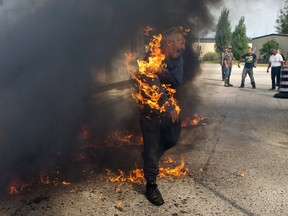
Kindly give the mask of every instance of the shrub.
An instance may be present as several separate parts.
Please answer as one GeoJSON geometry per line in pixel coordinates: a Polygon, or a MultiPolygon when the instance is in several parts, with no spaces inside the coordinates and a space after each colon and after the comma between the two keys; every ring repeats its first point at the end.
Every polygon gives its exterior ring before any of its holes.
{"type": "Polygon", "coordinates": [[[209,61],[218,62],[219,60],[219,55],[215,52],[209,52],[205,54],[203,58],[203,61],[209,61]]]}

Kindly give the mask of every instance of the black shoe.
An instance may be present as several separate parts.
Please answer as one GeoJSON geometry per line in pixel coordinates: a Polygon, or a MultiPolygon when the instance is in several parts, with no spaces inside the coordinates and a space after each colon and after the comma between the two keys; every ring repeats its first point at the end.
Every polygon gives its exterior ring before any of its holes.
{"type": "Polygon", "coordinates": [[[232,87],[234,85],[229,83],[228,82],[228,86],[232,87]]]}
{"type": "Polygon", "coordinates": [[[244,85],[242,84],[238,87],[240,88],[244,88],[244,85]]]}
{"type": "Polygon", "coordinates": [[[146,196],[149,201],[154,205],[159,206],[165,203],[164,202],[164,201],[160,192],[157,186],[157,184],[149,184],[149,182],[146,186],[146,196]]]}
{"type": "Polygon", "coordinates": [[[254,86],[252,86],[253,89],[257,89],[256,88],[255,84],[254,86]]]}
{"type": "Polygon", "coordinates": [[[272,89],[268,89],[271,90],[275,90],[275,88],[270,88],[272,89]]]}

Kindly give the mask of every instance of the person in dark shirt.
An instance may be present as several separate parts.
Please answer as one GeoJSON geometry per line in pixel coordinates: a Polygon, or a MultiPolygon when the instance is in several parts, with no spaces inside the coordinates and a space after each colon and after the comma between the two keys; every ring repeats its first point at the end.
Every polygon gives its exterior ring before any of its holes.
{"type": "Polygon", "coordinates": [[[252,54],[252,49],[250,46],[248,49],[248,52],[241,57],[238,62],[238,66],[240,69],[240,64],[244,59],[245,64],[243,69],[242,74],[241,84],[239,88],[244,88],[245,84],[245,79],[248,73],[249,76],[251,81],[252,88],[255,89],[256,87],[255,81],[253,73],[253,67],[257,67],[258,60],[256,55],[253,52],[252,54]]]}
{"type": "MultiPolygon", "coordinates": [[[[167,66],[160,71],[157,71],[154,77],[140,76],[137,78],[142,80],[141,84],[136,87],[141,94],[141,100],[148,101],[149,99],[148,93],[141,89],[142,83],[146,84],[155,90],[161,96],[158,102],[159,107],[165,107],[162,110],[156,109],[150,104],[146,104],[140,101],[139,107],[140,111],[140,125],[143,137],[144,147],[142,154],[144,165],[144,175],[146,182],[146,197],[153,205],[162,205],[164,201],[156,183],[156,179],[159,172],[159,161],[165,151],[176,145],[180,135],[181,129],[181,122],[179,116],[179,110],[177,110],[169,92],[163,86],[163,84],[167,85],[174,90],[182,84],[183,78],[183,64],[184,64],[181,53],[185,48],[185,34],[182,29],[177,27],[171,29],[162,37],[160,51],[166,56],[162,63],[167,66]]],[[[145,59],[149,62],[149,54],[145,59]]]]}

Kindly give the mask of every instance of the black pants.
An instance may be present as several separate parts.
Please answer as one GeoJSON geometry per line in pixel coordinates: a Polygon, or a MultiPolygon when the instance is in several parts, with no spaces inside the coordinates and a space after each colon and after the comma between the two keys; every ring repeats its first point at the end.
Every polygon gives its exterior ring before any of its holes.
{"type": "Polygon", "coordinates": [[[271,76],[272,84],[272,88],[275,89],[275,77],[276,79],[276,84],[279,88],[280,82],[280,78],[281,66],[277,67],[272,67],[271,70],[271,76]]]}
{"type": "Polygon", "coordinates": [[[142,132],[144,144],[144,151],[142,152],[142,156],[144,163],[144,176],[147,182],[151,182],[155,180],[159,172],[159,166],[158,168],[159,161],[164,152],[174,146],[175,146],[179,138],[181,131],[181,121],[173,123],[172,122],[171,118],[167,117],[168,116],[150,115],[148,119],[146,114],[140,114],[140,124],[142,132]]]}

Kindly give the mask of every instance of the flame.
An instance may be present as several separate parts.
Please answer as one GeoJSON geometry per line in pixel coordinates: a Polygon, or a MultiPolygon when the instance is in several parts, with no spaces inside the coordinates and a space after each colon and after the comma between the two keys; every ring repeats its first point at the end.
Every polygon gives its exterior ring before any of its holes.
{"type": "Polygon", "coordinates": [[[9,187],[8,194],[17,194],[21,191],[18,191],[17,187],[13,185],[9,187]]]}
{"type": "Polygon", "coordinates": [[[186,119],[182,120],[182,122],[181,126],[184,127],[195,126],[199,124],[199,122],[205,120],[205,118],[201,117],[200,118],[197,114],[193,114],[193,119],[192,119],[188,117],[186,119]]]}
{"type": "Polygon", "coordinates": [[[143,140],[142,136],[137,136],[126,130],[122,130],[124,131],[117,131],[113,132],[111,136],[108,137],[105,143],[106,145],[111,146],[116,146],[131,145],[142,145],[143,141],[143,140]]]}
{"type": "Polygon", "coordinates": [[[51,183],[49,177],[50,176],[42,177],[44,176],[40,176],[40,183],[45,185],[49,185],[51,183]]]}
{"type": "MultiPolygon", "coordinates": [[[[157,74],[167,67],[163,62],[165,59],[165,55],[162,53],[160,48],[161,46],[162,35],[160,34],[158,35],[154,35],[152,39],[149,44],[149,49],[151,53],[147,61],[143,60],[137,60],[138,68],[138,73],[134,72],[129,65],[131,61],[131,55],[126,55],[126,60],[125,62],[127,70],[131,75],[132,79],[135,81],[135,85],[138,92],[132,94],[132,96],[137,102],[139,107],[142,108],[147,105],[152,109],[157,111],[161,113],[166,111],[167,102],[165,103],[160,103],[162,94],[160,87],[157,83],[158,78],[157,74]]],[[[171,101],[172,105],[179,115],[180,109],[178,103],[174,97],[176,90],[170,87],[171,85],[162,84],[161,86],[168,95],[171,101]]]]}
{"type": "Polygon", "coordinates": [[[70,182],[66,181],[62,181],[62,185],[66,185],[65,186],[72,184],[70,182]]]}
{"type": "Polygon", "coordinates": [[[170,167],[166,168],[160,167],[159,170],[159,175],[160,179],[162,177],[166,177],[168,175],[176,177],[181,177],[186,175],[188,171],[188,168],[183,169],[185,165],[184,158],[185,157],[181,156],[181,164],[177,166],[174,168],[168,168],[170,167]]]}
{"type": "Polygon", "coordinates": [[[15,178],[9,185],[8,190],[8,194],[13,195],[17,194],[21,192],[26,189],[30,190],[30,184],[20,181],[18,178],[15,178]]]}
{"type": "MultiPolygon", "coordinates": [[[[144,176],[143,169],[136,168],[136,169],[129,171],[129,175],[125,175],[124,171],[118,169],[119,175],[115,177],[113,177],[114,175],[112,171],[108,169],[106,171],[108,177],[107,181],[113,183],[121,183],[126,182],[138,185],[142,185],[144,180],[144,176]]],[[[186,175],[188,171],[188,168],[184,168],[185,164],[183,155],[182,157],[181,155],[181,164],[173,168],[167,167],[160,167],[159,170],[159,177],[162,178],[169,176],[180,177],[182,177],[186,175]]],[[[170,158],[165,158],[163,162],[161,163],[166,164],[170,164],[175,162],[170,158]]]]}

